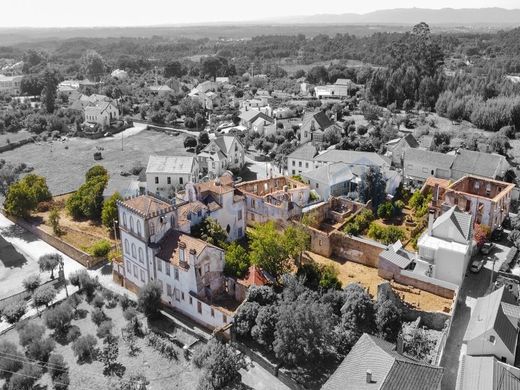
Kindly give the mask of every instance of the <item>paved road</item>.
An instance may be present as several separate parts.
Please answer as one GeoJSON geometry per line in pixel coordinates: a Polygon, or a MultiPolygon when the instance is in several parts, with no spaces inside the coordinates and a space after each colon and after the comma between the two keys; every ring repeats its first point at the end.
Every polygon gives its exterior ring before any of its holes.
{"type": "MultiPolygon", "coordinates": [[[[442,390],[451,390],[455,389],[460,360],[467,350],[463,344],[463,338],[471,316],[471,312],[476,305],[476,299],[485,295],[490,287],[493,265],[493,261],[487,261],[484,268],[477,274],[472,273],[468,271],[465,279],[459,291],[458,304],[452,324],[452,329],[449,337],[447,341],[441,364],[445,369],[442,385],[442,390]]],[[[492,253],[497,259],[494,265],[494,270],[497,271],[504,260],[509,248],[502,244],[498,244],[492,253]]],[[[477,254],[472,260],[482,258],[482,254],[477,254]]]]}

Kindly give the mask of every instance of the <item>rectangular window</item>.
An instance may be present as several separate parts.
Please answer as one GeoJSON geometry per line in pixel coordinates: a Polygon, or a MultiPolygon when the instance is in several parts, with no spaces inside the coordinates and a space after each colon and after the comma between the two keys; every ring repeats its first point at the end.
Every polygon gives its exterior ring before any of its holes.
{"type": "Polygon", "coordinates": [[[178,302],[180,299],[180,292],[179,290],[175,288],[174,290],[175,294],[175,298],[178,302]]]}
{"type": "Polygon", "coordinates": [[[167,275],[170,276],[170,264],[166,264],[165,270],[167,275]]]}
{"type": "Polygon", "coordinates": [[[137,278],[138,278],[138,269],[136,265],[134,265],[134,277],[137,278]]]}
{"type": "Polygon", "coordinates": [[[319,183],[316,183],[316,187],[318,190],[319,186],[319,183]]]}
{"type": "Polygon", "coordinates": [[[131,264],[128,260],[127,263],[127,271],[131,273],[131,264]]]}
{"type": "Polygon", "coordinates": [[[294,176],[295,174],[295,170],[293,168],[292,173],[294,176]]]}
{"type": "Polygon", "coordinates": [[[171,183],[171,177],[167,177],[167,184],[170,185],[171,183]]]}
{"type": "Polygon", "coordinates": [[[211,308],[211,317],[214,317],[215,312],[214,314],[214,310],[215,309],[211,308]]]}
{"type": "Polygon", "coordinates": [[[178,268],[174,268],[174,276],[175,280],[179,280],[179,272],[178,268]]]}
{"type": "Polygon", "coordinates": [[[295,166],[295,162],[293,159],[292,164],[293,168],[295,166]]]}
{"type": "Polygon", "coordinates": [[[189,304],[192,305],[193,304],[191,295],[189,298],[189,304]]]}
{"type": "Polygon", "coordinates": [[[145,280],[145,274],[143,270],[140,270],[141,281],[144,282],[145,280]]]}
{"type": "Polygon", "coordinates": [[[306,162],[305,165],[306,168],[310,167],[309,166],[308,162],[306,162]]]}
{"type": "Polygon", "coordinates": [[[300,160],[298,166],[301,167],[302,167],[302,163],[300,160]]]}
{"type": "Polygon", "coordinates": [[[185,251],[184,249],[180,249],[179,254],[179,260],[182,262],[186,261],[185,260],[185,251]]]}
{"type": "Polygon", "coordinates": [[[242,210],[239,210],[238,213],[238,217],[237,217],[240,222],[242,219],[242,210]]]}
{"type": "Polygon", "coordinates": [[[210,265],[209,263],[204,265],[204,269],[205,273],[211,272],[210,271],[210,265]]]}
{"type": "Polygon", "coordinates": [[[179,180],[179,184],[183,184],[183,177],[180,177],[179,180]]]}
{"type": "Polygon", "coordinates": [[[222,317],[223,323],[227,323],[227,316],[224,314],[222,314],[222,317]]]}
{"type": "Polygon", "coordinates": [[[256,208],[256,203],[255,199],[251,199],[251,206],[253,209],[256,208]]]}
{"type": "Polygon", "coordinates": [[[202,306],[200,301],[197,301],[197,310],[199,314],[202,314],[202,306]]]}
{"type": "Polygon", "coordinates": [[[184,302],[185,299],[185,295],[184,292],[181,292],[181,298],[184,302]]]}
{"type": "Polygon", "coordinates": [[[238,237],[242,237],[243,235],[243,230],[241,226],[239,229],[238,227],[238,237]]]}
{"type": "Polygon", "coordinates": [[[159,279],[158,282],[160,286],[161,290],[161,296],[164,290],[163,288],[163,284],[162,280],[159,279]]]}
{"type": "Polygon", "coordinates": [[[167,295],[171,297],[172,295],[172,289],[171,285],[167,283],[167,295]]]}
{"type": "Polygon", "coordinates": [[[162,260],[158,260],[157,263],[157,267],[158,271],[162,272],[162,260]]]}
{"type": "Polygon", "coordinates": [[[155,177],[155,184],[159,184],[159,177],[155,177]]]}

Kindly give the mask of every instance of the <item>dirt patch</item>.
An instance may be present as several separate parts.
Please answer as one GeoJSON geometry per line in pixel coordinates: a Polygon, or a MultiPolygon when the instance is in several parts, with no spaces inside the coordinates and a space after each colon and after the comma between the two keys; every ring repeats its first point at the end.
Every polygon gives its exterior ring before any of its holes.
{"type": "MultiPolygon", "coordinates": [[[[322,264],[333,264],[338,271],[338,276],[344,287],[349,284],[354,283],[358,283],[364,286],[373,297],[377,297],[377,289],[378,285],[388,281],[379,276],[377,269],[360,264],[348,261],[343,262],[328,258],[309,252],[306,254],[316,262],[322,264]]],[[[392,288],[403,300],[414,308],[418,310],[430,312],[444,312],[446,307],[451,308],[452,302],[450,299],[444,298],[422,290],[392,282],[392,288]]]]}

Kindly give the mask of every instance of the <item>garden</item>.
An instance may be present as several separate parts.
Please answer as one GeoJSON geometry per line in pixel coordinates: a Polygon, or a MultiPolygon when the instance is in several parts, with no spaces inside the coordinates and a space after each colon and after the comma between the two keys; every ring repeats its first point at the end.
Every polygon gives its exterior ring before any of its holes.
{"type": "Polygon", "coordinates": [[[114,388],[125,389],[167,388],[194,389],[198,387],[206,389],[217,389],[239,382],[238,370],[245,367],[244,360],[230,346],[215,339],[206,344],[176,326],[158,312],[160,293],[156,284],[144,286],[136,304],[125,295],[119,296],[101,287],[96,279],[91,278],[84,269],[70,276],[70,282],[79,288],[79,292],[56,305],[47,308],[36,317],[18,322],[15,327],[0,337],[0,384],[9,390],[30,389],[37,385],[41,388],[70,389],[114,388]]]}

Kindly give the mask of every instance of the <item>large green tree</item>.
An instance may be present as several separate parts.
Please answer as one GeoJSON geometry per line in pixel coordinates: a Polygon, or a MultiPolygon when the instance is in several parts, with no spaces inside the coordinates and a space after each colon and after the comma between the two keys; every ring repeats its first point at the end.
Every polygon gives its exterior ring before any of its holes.
{"type": "Polygon", "coordinates": [[[52,196],[47,186],[45,178],[34,174],[30,174],[14,183],[9,186],[4,204],[4,207],[7,212],[15,216],[25,218],[29,216],[31,211],[35,209],[38,203],[50,200],[52,196]]]}
{"type": "Polygon", "coordinates": [[[119,192],[115,192],[110,198],[103,203],[101,218],[103,225],[112,231],[114,236],[116,236],[117,232],[115,225],[115,222],[118,218],[118,214],[117,201],[123,199],[119,192]]]}

